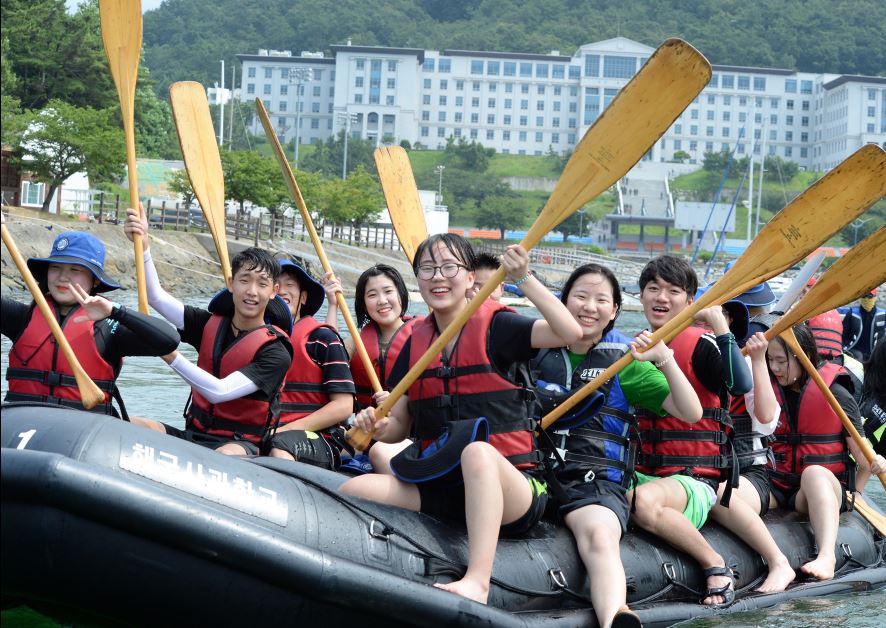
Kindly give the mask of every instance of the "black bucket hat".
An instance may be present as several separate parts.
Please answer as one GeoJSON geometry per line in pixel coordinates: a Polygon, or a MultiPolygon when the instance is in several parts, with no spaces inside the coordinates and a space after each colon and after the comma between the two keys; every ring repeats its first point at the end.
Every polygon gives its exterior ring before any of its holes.
{"type": "Polygon", "coordinates": [[[301,290],[307,292],[308,297],[300,312],[301,316],[310,316],[316,313],[322,305],[325,298],[325,291],[323,285],[315,279],[302,267],[289,259],[279,259],[282,273],[290,272],[296,276],[301,290]]]}
{"type": "Polygon", "coordinates": [[[489,425],[485,416],[472,420],[447,421],[445,431],[439,438],[424,449],[418,440],[391,459],[390,466],[393,473],[400,480],[409,483],[419,483],[434,480],[442,480],[453,485],[461,484],[463,480],[460,473],[455,473],[461,463],[461,453],[468,444],[477,441],[489,441],[489,425]]]}
{"type": "MultiPolygon", "coordinates": [[[[737,297],[722,304],[722,308],[728,312],[732,320],[729,327],[736,340],[741,346],[749,334],[749,321],[750,317],[747,305],[737,297]]],[[[695,298],[698,298],[715,284],[710,284],[698,290],[695,298]]]]}
{"type": "Polygon", "coordinates": [[[95,290],[97,292],[108,292],[122,287],[104,272],[104,266],[106,251],[104,244],[97,238],[89,233],[79,232],[67,232],[57,235],[48,258],[31,258],[27,260],[27,265],[31,272],[39,282],[45,282],[48,265],[52,263],[72,264],[82,266],[90,270],[99,283],[95,290]]]}

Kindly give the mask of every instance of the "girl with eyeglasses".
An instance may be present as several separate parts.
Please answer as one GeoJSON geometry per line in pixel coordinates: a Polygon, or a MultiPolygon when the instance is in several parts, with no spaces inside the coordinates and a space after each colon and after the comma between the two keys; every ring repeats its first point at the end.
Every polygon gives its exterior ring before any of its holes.
{"type": "MultiPolygon", "coordinates": [[[[879,454],[871,467],[853,440],[848,436],[839,418],[815,383],[807,374],[801,363],[781,338],[775,338],[768,344],[767,361],[777,399],[782,410],[771,447],[776,461],[770,472],[772,481],[770,505],[808,513],[819,551],[817,557],[799,568],[804,574],[820,580],[833,579],[836,564],[835,549],[840,513],[848,507],[846,491],[854,491],[856,484],[863,485],[871,473],[878,474],[886,472],[886,460],[879,454]],[[850,451],[858,464],[858,472],[849,457],[850,451]]],[[[863,428],[859,410],[852,393],[852,383],[843,366],[830,362],[821,363],[813,334],[805,324],[793,328],[800,347],[824,380],[846,414],[860,433],[863,428]]]]}
{"type": "MultiPolygon", "coordinates": [[[[531,359],[538,348],[564,346],[580,339],[582,329],[562,304],[528,272],[528,254],[519,246],[509,246],[501,261],[509,281],[517,283],[543,316],[543,321],[524,317],[491,300],[486,300],[460,331],[397,402],[387,417],[377,418],[373,408],[364,409],[355,417],[356,426],[374,432],[378,441],[392,443],[413,435],[417,442],[391,462],[396,476],[372,474],[354,478],[342,485],[342,492],[426,513],[441,519],[466,523],[468,538],[467,572],[461,579],[435,586],[486,604],[498,535],[524,535],[542,516],[547,500],[546,486],[540,479],[539,465],[541,458],[534,440],[534,424],[530,419],[532,394],[505,377],[513,362],[531,359]],[[420,477],[414,469],[452,459],[454,464],[436,475],[420,477]],[[473,440],[475,432],[480,433],[488,425],[488,442],[473,440]],[[464,444],[460,437],[467,425],[469,433],[464,444]],[[428,455],[436,447],[438,454],[428,455]]],[[[395,386],[443,330],[467,308],[466,292],[474,283],[475,254],[468,242],[456,234],[433,235],[419,246],[413,263],[421,294],[433,312],[416,324],[388,379],[388,385],[395,386]]]]}

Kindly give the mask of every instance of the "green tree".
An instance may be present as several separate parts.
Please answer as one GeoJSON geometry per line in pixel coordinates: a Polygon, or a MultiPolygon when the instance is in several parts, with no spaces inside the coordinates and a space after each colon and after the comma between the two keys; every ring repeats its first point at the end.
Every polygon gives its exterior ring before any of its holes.
{"type": "Polygon", "coordinates": [[[179,170],[172,170],[167,173],[166,178],[167,186],[170,191],[180,196],[188,209],[194,203],[196,196],[191,184],[186,170],[181,169],[179,170]]]}
{"type": "Polygon", "coordinates": [[[159,99],[154,89],[154,85],[147,68],[141,67],[137,84],[134,113],[135,122],[136,153],[139,157],[159,159],[181,159],[181,154],[172,117],[171,108],[167,101],[159,99]]]}
{"type": "Polygon", "coordinates": [[[684,162],[692,156],[685,151],[679,150],[674,152],[673,157],[673,161],[680,163],[684,162]]]}
{"type": "Polygon", "coordinates": [[[276,215],[286,191],[278,165],[273,158],[263,156],[253,151],[221,152],[221,157],[224,175],[226,198],[239,203],[239,214],[245,213],[245,203],[248,201],[258,206],[267,208],[276,215]]]}
{"type": "MultiPolygon", "coordinates": [[[[344,130],[340,130],[338,134],[316,145],[312,153],[301,159],[300,165],[303,169],[320,173],[328,177],[341,176],[344,153],[344,130]]],[[[347,170],[349,174],[354,172],[360,167],[370,173],[376,173],[373,155],[375,148],[375,142],[358,138],[348,138],[347,170]]]]}
{"type": "Polygon", "coordinates": [[[49,186],[42,210],[48,211],[50,199],[60,185],[70,176],[79,172],[87,172],[93,183],[121,175],[124,169],[125,157],[123,133],[115,121],[113,109],[97,110],[90,108],[80,108],[58,100],[52,100],[43,111],[25,115],[23,121],[24,130],[15,149],[14,162],[49,186]]]}
{"type": "Polygon", "coordinates": [[[524,227],[529,214],[526,205],[520,198],[513,194],[507,195],[496,195],[485,198],[476,213],[476,222],[481,227],[498,229],[503,240],[506,230],[517,229],[524,227]]]}

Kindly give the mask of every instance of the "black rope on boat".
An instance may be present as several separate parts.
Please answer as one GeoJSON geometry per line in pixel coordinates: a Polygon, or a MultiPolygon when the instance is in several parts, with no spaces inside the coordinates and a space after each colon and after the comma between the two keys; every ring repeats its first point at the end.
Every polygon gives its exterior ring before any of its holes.
{"type": "MultiPolygon", "coordinates": [[[[403,532],[379,515],[353,502],[345,496],[317,482],[302,476],[291,475],[337,501],[353,512],[364,515],[370,519],[370,533],[374,530],[373,526],[376,521],[383,526],[382,531],[375,534],[386,538],[391,535],[396,535],[403,539],[425,555],[427,559],[432,559],[438,563],[435,569],[441,569],[441,564],[449,564],[457,573],[464,574],[467,566],[457,562],[435,552],[407,534],[403,532]]],[[[492,576],[489,583],[508,591],[529,597],[560,597],[565,593],[587,603],[588,599],[569,589],[558,588],[551,591],[540,591],[514,585],[492,576]]],[[[266,467],[274,470],[281,471],[273,467],[266,467]]]]}

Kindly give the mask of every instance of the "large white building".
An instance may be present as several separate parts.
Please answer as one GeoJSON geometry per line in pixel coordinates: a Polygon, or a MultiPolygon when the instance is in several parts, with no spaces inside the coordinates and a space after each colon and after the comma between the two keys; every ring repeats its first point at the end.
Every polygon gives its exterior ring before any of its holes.
{"type": "MultiPolygon", "coordinates": [[[[398,143],[403,140],[429,148],[443,147],[448,137],[472,139],[503,153],[539,155],[571,149],[620,90],[654,52],[654,48],[620,37],[581,46],[573,56],[496,52],[333,45],[331,57],[309,52],[295,57],[288,51],[260,50],[258,55],[241,54],[240,92],[242,99],[262,98],[284,142],[292,141],[298,119],[300,143],[317,143],[338,132],[349,120],[351,134],[381,143],[398,143]],[[292,73],[301,67],[313,71],[292,73]]],[[[886,145],[886,78],[798,72],[784,69],[714,65],[712,81],[643,159],[669,162],[679,150],[699,164],[705,152],[736,148],[739,154],[774,154],[814,170],[828,170],[866,142],[886,145]]]]}

